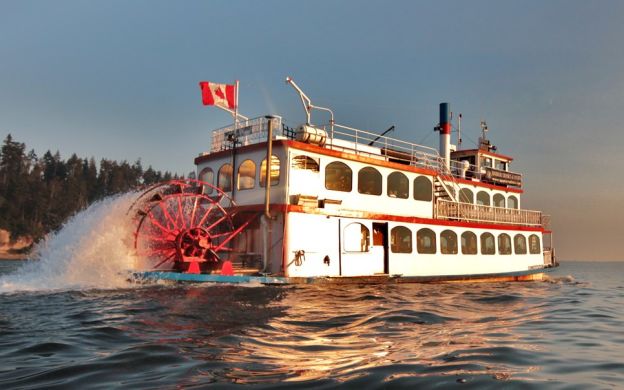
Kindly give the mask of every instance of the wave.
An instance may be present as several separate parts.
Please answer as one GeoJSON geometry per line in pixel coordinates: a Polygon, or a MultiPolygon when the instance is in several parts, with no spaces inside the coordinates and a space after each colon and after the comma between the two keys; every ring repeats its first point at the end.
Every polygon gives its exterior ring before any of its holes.
{"type": "Polygon", "coordinates": [[[68,290],[94,288],[105,289],[131,286],[126,280],[126,271],[133,269],[136,259],[133,253],[132,233],[133,229],[132,222],[125,213],[136,198],[136,193],[133,192],[107,198],[94,204],[70,218],[61,229],[49,235],[36,246],[29,261],[15,272],[0,277],[0,294],[19,291],[68,290]]]}

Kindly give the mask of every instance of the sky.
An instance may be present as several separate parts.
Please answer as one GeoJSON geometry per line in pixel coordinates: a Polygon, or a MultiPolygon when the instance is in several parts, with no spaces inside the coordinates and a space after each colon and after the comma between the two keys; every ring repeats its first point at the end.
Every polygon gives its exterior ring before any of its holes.
{"type": "MultiPolygon", "coordinates": [[[[489,137],[501,153],[515,157],[511,169],[524,176],[522,207],[552,214],[555,246],[559,260],[623,260],[624,207],[620,204],[624,193],[621,150],[624,146],[624,1],[525,0],[519,1],[166,1],[150,0],[64,1],[0,0],[0,138],[9,134],[41,156],[46,150],[59,151],[64,159],[71,155],[132,161],[141,159],[143,166],[185,174],[194,170],[193,157],[209,150],[211,130],[231,123],[231,116],[221,110],[202,106],[198,82],[203,80],[227,83],[240,80],[240,113],[250,117],[279,114],[292,126],[306,121],[297,93],[284,82],[291,75],[315,104],[332,108],[338,123],[380,133],[395,124],[393,137],[437,147],[438,103],[450,102],[452,112],[463,114],[464,148],[476,145],[482,119],[489,123],[489,137]]],[[[328,122],[320,113],[313,121],[328,122]]]]}

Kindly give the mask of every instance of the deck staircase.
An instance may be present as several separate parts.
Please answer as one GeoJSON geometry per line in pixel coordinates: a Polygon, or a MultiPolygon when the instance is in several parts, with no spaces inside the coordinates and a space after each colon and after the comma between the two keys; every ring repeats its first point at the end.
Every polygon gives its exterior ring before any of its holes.
{"type": "Polygon", "coordinates": [[[460,188],[453,174],[446,166],[443,159],[439,157],[437,173],[439,174],[434,178],[434,191],[435,199],[441,199],[454,202],[458,202],[459,198],[460,188]]]}

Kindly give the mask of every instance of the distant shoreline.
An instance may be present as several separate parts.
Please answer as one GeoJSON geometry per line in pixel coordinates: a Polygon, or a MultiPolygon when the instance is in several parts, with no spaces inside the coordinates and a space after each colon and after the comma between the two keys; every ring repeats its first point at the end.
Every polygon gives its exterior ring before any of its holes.
{"type": "Polygon", "coordinates": [[[28,254],[20,254],[5,252],[0,252],[0,261],[4,261],[7,260],[11,261],[18,260],[28,260],[28,254]]]}

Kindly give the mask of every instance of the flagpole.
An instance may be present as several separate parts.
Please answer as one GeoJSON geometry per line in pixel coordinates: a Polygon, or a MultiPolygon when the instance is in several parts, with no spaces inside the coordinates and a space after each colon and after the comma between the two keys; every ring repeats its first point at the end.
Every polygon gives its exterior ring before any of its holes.
{"type": "Polygon", "coordinates": [[[238,126],[238,98],[239,80],[235,80],[235,100],[233,116],[234,116],[234,122],[232,158],[232,191],[231,189],[232,200],[236,199],[235,198],[235,193],[238,183],[237,184],[236,165],[236,145],[238,136],[237,132],[238,126]]]}

